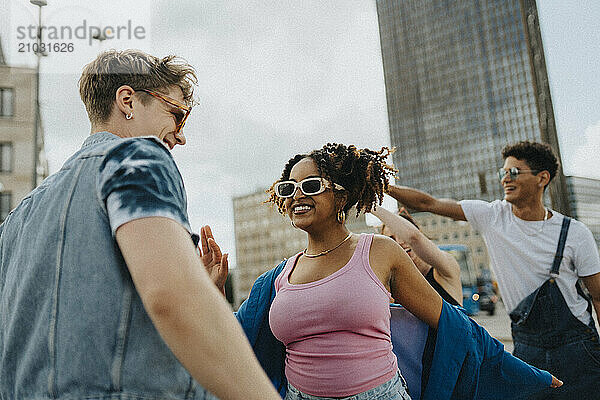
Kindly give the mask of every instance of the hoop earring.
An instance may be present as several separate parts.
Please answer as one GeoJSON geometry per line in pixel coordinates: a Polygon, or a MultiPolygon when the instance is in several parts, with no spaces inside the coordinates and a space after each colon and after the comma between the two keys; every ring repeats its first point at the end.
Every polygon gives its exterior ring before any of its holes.
{"type": "Polygon", "coordinates": [[[133,112],[130,112],[132,113],[126,115],[125,117],[127,120],[131,120],[133,117],[133,112]]]}
{"type": "Polygon", "coordinates": [[[344,210],[342,209],[340,209],[337,214],[336,217],[338,223],[343,224],[344,224],[346,218],[346,214],[344,210]]]}

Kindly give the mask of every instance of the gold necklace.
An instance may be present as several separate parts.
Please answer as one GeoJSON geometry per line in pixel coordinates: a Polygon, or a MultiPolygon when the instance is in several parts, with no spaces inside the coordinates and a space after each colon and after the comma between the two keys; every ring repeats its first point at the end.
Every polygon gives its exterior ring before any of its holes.
{"type": "Polygon", "coordinates": [[[305,257],[312,258],[314,258],[325,255],[341,246],[344,243],[352,236],[352,232],[350,232],[341,242],[334,247],[330,249],[321,252],[317,254],[307,254],[307,248],[304,249],[302,253],[305,257]]]}

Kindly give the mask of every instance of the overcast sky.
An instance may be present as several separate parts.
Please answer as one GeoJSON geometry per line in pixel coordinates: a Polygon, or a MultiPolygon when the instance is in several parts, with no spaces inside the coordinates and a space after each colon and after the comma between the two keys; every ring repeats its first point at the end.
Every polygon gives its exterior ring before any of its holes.
{"type": "MultiPolygon", "coordinates": [[[[82,67],[103,49],[135,47],[159,56],[174,54],[184,57],[197,68],[200,83],[196,93],[200,104],[193,110],[185,129],[188,144],[173,151],[188,192],[190,220],[194,229],[208,223],[225,251],[234,252],[232,197],[247,194],[266,187],[278,178],[286,161],[297,153],[320,147],[328,141],[375,148],[390,144],[375,0],[270,1],[162,1],[132,0],[125,2],[113,0],[85,3],[68,0],[48,0],[49,5],[43,8],[43,25],[76,28],[86,24],[78,33],[86,32],[86,39],[60,39],[53,42],[74,43],[73,52],[50,54],[42,60],[40,90],[46,149],[51,172],[57,171],[68,156],[78,149],[89,132],[89,122],[78,94],[77,83],[82,67]],[[88,42],[90,26],[122,28],[119,39],[88,42]],[[138,26],[137,37],[132,32],[138,26]]],[[[593,0],[578,2],[577,9],[571,2],[545,0],[538,3],[560,144],[566,174],[600,178],[600,2],[593,0]]],[[[18,47],[36,40],[17,36],[24,27],[37,22],[37,8],[22,0],[0,0],[2,45],[9,62],[18,65],[34,65],[35,58],[30,52],[18,53],[18,47]]]]}

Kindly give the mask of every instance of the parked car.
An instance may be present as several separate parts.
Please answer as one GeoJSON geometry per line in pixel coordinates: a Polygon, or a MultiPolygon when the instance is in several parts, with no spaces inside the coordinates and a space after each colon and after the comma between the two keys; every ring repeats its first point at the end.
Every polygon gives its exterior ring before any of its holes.
{"type": "Polygon", "coordinates": [[[477,280],[479,299],[479,306],[480,310],[485,311],[490,315],[494,315],[499,298],[496,294],[491,280],[484,278],[478,278],[477,280]]]}

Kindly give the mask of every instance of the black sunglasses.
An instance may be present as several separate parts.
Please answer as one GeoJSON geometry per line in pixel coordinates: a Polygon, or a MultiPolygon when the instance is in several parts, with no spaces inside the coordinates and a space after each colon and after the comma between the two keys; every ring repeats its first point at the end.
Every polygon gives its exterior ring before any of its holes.
{"type": "Polygon", "coordinates": [[[522,170],[516,167],[513,167],[509,169],[501,168],[498,171],[498,177],[501,182],[508,173],[509,176],[511,181],[512,180],[516,180],[519,175],[525,173],[529,173],[536,174],[542,171],[537,170],[522,170]]]}

